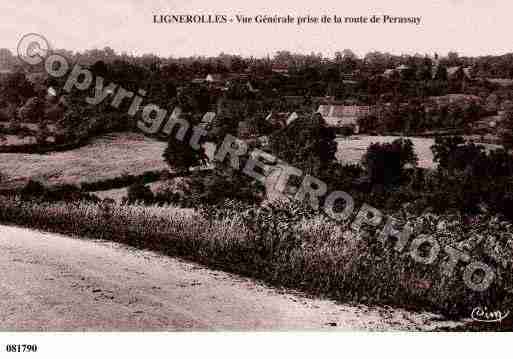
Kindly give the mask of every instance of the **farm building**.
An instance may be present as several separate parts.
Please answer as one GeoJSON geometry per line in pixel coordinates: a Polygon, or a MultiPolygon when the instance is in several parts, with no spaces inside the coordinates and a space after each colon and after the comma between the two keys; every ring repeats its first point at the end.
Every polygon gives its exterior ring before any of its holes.
{"type": "Polygon", "coordinates": [[[224,79],[222,75],[220,74],[208,74],[205,79],[205,80],[207,83],[216,84],[222,84],[224,81],[224,79]]]}
{"type": "Polygon", "coordinates": [[[469,67],[454,66],[452,67],[447,68],[447,75],[449,80],[459,81],[466,80],[471,80],[471,68],[469,67]]]}
{"type": "Polygon", "coordinates": [[[372,112],[372,108],[369,106],[360,106],[354,105],[350,106],[344,105],[320,105],[317,112],[321,114],[328,125],[335,127],[349,127],[353,128],[354,132],[357,133],[359,132],[358,120],[363,117],[370,115],[372,112]]]}

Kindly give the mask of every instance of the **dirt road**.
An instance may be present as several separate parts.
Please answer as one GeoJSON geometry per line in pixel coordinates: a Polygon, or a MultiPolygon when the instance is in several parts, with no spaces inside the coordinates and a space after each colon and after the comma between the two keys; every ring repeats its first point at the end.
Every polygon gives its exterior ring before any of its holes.
{"type": "Polygon", "coordinates": [[[453,326],[459,323],[441,321],[430,313],[415,314],[404,310],[341,305],[325,300],[312,300],[300,295],[269,288],[250,280],[178,260],[112,243],[72,238],[0,225],[0,330],[63,331],[78,330],[255,330],[325,329],[334,330],[426,330],[441,326],[453,326]]]}

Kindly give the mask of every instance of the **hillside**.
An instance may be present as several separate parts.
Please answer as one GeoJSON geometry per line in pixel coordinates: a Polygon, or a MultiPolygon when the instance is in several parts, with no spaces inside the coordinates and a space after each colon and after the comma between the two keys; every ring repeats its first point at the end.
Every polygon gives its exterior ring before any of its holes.
{"type": "Polygon", "coordinates": [[[41,155],[35,154],[0,154],[0,172],[7,176],[5,186],[12,187],[22,185],[30,179],[36,180],[49,185],[66,184],[77,184],[85,182],[92,182],[117,177],[127,173],[138,175],[146,171],[167,169],[168,167],[161,157],[166,144],[139,134],[129,133],[113,133],[93,140],[90,144],[75,150],[41,155]]]}

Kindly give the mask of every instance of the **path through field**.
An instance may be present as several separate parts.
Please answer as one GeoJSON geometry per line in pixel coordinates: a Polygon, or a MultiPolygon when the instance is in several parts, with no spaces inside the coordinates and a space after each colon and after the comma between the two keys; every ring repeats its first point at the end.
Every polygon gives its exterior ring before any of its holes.
{"type": "Polygon", "coordinates": [[[344,305],[325,300],[309,299],[296,293],[272,289],[247,279],[182,261],[108,242],[72,238],[8,226],[0,226],[0,324],[0,330],[62,331],[73,330],[277,330],[304,329],[359,330],[426,330],[444,326],[455,326],[462,323],[444,321],[431,313],[412,313],[405,310],[344,305]]]}

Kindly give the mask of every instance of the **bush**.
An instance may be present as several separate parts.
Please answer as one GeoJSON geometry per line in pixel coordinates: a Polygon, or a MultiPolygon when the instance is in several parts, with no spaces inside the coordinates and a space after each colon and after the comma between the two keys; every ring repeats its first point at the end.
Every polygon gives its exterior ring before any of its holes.
{"type": "Polygon", "coordinates": [[[438,136],[435,138],[435,142],[433,146],[431,146],[431,150],[434,156],[434,162],[438,163],[439,168],[449,169],[449,159],[452,153],[461,145],[465,143],[464,137],[458,136],[448,136],[446,137],[438,136]]]}
{"type": "Polygon", "coordinates": [[[75,202],[80,200],[96,202],[100,200],[95,196],[82,191],[79,187],[68,184],[52,187],[50,188],[45,186],[39,182],[32,180],[29,181],[19,192],[21,199],[25,201],[52,202],[75,202]]]}
{"type": "Polygon", "coordinates": [[[411,140],[402,138],[396,140],[391,143],[373,143],[368,147],[367,151],[363,157],[363,164],[367,167],[367,171],[371,181],[374,184],[388,185],[397,184],[400,182],[402,172],[405,166],[409,164],[416,167],[418,160],[414,150],[414,146],[411,140]]]}
{"type": "Polygon", "coordinates": [[[449,137],[447,138],[437,138],[432,149],[436,160],[439,164],[436,173],[428,177],[425,189],[431,196],[430,204],[438,211],[443,211],[450,208],[462,210],[466,213],[478,213],[484,205],[494,213],[502,213],[513,220],[512,202],[511,200],[513,193],[511,189],[513,170],[513,155],[503,149],[494,150],[487,153],[483,147],[470,142],[466,142],[460,137],[449,137]]]}
{"type": "Polygon", "coordinates": [[[348,137],[353,135],[354,133],[354,128],[349,126],[342,126],[344,127],[337,128],[337,133],[343,136],[344,137],[348,137]]]}
{"type": "Polygon", "coordinates": [[[309,117],[301,116],[291,123],[285,129],[275,132],[270,139],[270,147],[273,154],[282,160],[298,168],[302,169],[304,173],[319,177],[326,168],[336,160],[335,155],[337,151],[336,133],[334,129],[328,126],[320,114],[317,113],[309,117]]]}
{"type": "MultiPolygon", "coordinates": [[[[199,148],[195,149],[191,147],[190,142],[193,137],[194,130],[188,128],[180,141],[176,138],[180,130],[175,128],[174,127],[172,132],[168,134],[168,144],[162,156],[165,162],[171,167],[179,171],[188,172],[190,168],[203,165],[206,163],[207,159],[204,148],[198,143],[199,148]]],[[[191,122],[192,118],[186,118],[191,122]]],[[[203,137],[200,141],[204,141],[203,137]]]]}
{"type": "Polygon", "coordinates": [[[142,203],[148,205],[154,203],[155,199],[154,195],[149,187],[142,183],[141,181],[130,186],[127,191],[127,196],[123,202],[130,204],[142,203]]]}
{"type": "Polygon", "coordinates": [[[80,188],[84,191],[90,192],[107,190],[115,188],[121,188],[126,187],[139,182],[146,183],[153,182],[159,180],[168,171],[147,171],[140,175],[132,175],[128,173],[124,173],[118,177],[106,179],[95,182],[85,182],[81,183],[80,188]]]}

